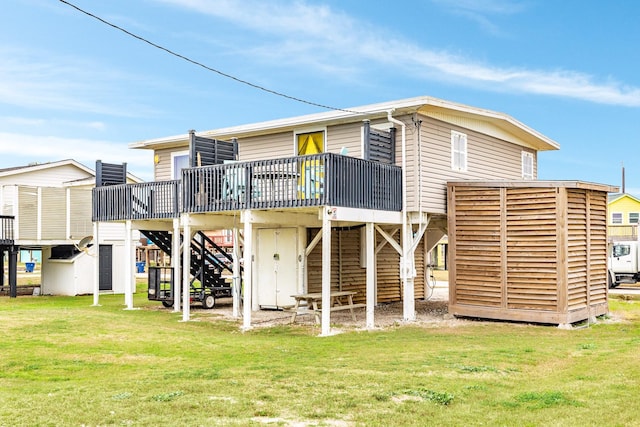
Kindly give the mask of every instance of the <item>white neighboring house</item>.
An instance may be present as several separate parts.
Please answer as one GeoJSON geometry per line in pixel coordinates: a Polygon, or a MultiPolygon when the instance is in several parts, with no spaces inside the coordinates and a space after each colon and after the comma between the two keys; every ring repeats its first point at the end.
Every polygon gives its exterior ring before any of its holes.
{"type": "MultiPolygon", "coordinates": [[[[15,216],[13,233],[15,244],[20,249],[42,249],[41,284],[41,294],[72,295],[88,294],[93,292],[95,279],[95,248],[90,247],[85,251],[79,250],[77,244],[84,238],[92,235],[93,230],[92,215],[92,190],[95,186],[95,171],[74,160],[69,159],[59,161],[0,169],[0,214],[15,216]]],[[[101,224],[99,238],[100,252],[100,290],[105,292],[124,293],[125,271],[121,268],[122,262],[113,262],[114,258],[125,258],[125,228],[123,223],[101,224]]],[[[142,181],[128,173],[127,181],[134,184],[142,181]]]]}

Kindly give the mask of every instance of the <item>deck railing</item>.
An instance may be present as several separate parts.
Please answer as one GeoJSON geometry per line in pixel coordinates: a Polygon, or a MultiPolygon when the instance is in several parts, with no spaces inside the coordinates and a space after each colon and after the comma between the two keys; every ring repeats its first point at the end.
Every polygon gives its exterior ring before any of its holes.
{"type": "Polygon", "coordinates": [[[13,245],[14,241],[14,216],[0,215],[0,245],[13,245]]]}
{"type": "Polygon", "coordinates": [[[328,205],[395,211],[401,211],[401,169],[396,166],[330,153],[246,162],[238,162],[183,170],[183,212],[206,212],[251,209],[289,208],[328,205]]]}
{"type": "Polygon", "coordinates": [[[93,189],[93,202],[92,221],[101,221],[174,218],[179,217],[180,209],[180,180],[152,182],[135,184],[126,184],[97,187],[93,189]]]}
{"type": "Polygon", "coordinates": [[[634,224],[624,225],[617,224],[615,225],[608,225],[608,234],[610,240],[638,240],[638,225],[634,224]]]}
{"type": "Polygon", "coordinates": [[[141,184],[119,185],[95,188],[93,195],[93,221],[103,221],[142,219],[175,218],[182,212],[197,213],[255,209],[291,208],[328,205],[392,211],[401,211],[401,171],[399,167],[331,153],[245,162],[233,162],[220,165],[183,169],[181,181],[154,182],[141,184]]]}

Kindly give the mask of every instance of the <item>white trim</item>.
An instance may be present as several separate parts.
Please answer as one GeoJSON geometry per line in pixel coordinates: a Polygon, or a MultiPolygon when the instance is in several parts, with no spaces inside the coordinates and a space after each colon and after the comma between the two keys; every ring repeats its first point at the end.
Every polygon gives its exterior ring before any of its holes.
{"type": "Polygon", "coordinates": [[[72,159],[36,164],[25,166],[24,167],[8,168],[8,170],[0,170],[0,176],[9,176],[32,172],[47,169],[55,168],[66,165],[72,165],[85,172],[95,177],[95,172],[91,169],[72,159]]]}
{"type": "MultiPolygon", "coordinates": [[[[215,129],[198,133],[203,136],[223,139],[229,137],[245,138],[254,135],[262,135],[285,131],[299,127],[311,126],[315,123],[321,123],[326,126],[342,123],[351,123],[367,119],[372,120],[385,117],[390,109],[395,109],[395,115],[411,114],[415,112],[429,116],[440,111],[445,111],[452,115],[467,116],[487,122],[493,122],[499,127],[521,139],[523,145],[535,147],[537,151],[546,150],[555,150],[560,148],[559,144],[506,114],[456,103],[436,98],[425,96],[417,97],[320,113],[224,128],[215,129]]],[[[156,148],[174,146],[188,143],[188,134],[183,134],[161,138],[140,141],[129,144],[129,148],[140,149],[156,148]]]]}
{"type": "Polygon", "coordinates": [[[296,156],[298,155],[298,136],[302,134],[307,134],[314,133],[323,132],[323,152],[328,152],[327,141],[327,126],[314,126],[316,127],[311,127],[297,128],[293,130],[293,155],[296,156]]]}

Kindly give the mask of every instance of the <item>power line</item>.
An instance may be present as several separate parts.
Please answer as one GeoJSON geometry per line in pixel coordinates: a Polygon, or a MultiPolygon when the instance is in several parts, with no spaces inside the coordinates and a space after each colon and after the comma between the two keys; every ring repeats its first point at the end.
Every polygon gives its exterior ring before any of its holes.
{"type": "Polygon", "coordinates": [[[206,65],[174,51],[157,44],[145,38],[127,30],[79,7],[65,0],[58,0],[61,2],[88,16],[143,42],[168,53],[183,60],[237,82],[274,95],[298,102],[330,110],[341,111],[356,114],[363,114],[356,111],[334,107],[306,100],[296,97],[261,86],[239,78],[206,65]]]}

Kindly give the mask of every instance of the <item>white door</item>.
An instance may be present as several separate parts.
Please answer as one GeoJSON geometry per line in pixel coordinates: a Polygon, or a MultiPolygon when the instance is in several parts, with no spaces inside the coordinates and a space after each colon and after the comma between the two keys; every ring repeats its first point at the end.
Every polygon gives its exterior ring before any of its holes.
{"type": "Polygon", "coordinates": [[[277,229],[259,229],[257,233],[257,252],[256,250],[258,304],[263,308],[279,308],[293,305],[296,301],[290,296],[297,292],[297,228],[279,228],[277,229]]]}

